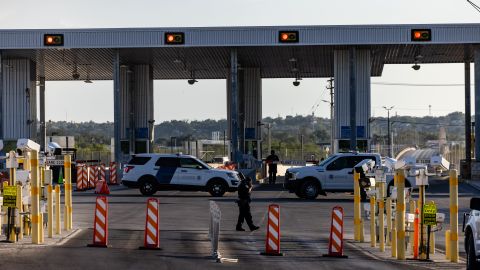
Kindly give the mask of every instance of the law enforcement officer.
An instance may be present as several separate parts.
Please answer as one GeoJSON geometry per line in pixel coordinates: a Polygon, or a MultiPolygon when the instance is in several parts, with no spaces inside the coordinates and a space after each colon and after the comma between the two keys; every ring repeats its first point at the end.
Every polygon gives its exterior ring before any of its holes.
{"type": "Polygon", "coordinates": [[[239,212],[238,221],[236,227],[236,231],[246,231],[242,227],[244,220],[245,220],[251,231],[259,229],[259,227],[253,224],[252,217],[250,209],[250,204],[251,200],[250,196],[252,188],[252,180],[250,177],[246,177],[246,178],[242,180],[238,188],[238,198],[237,203],[239,208],[239,212]]]}
{"type": "Polygon", "coordinates": [[[268,165],[269,183],[270,184],[275,184],[276,180],[277,168],[277,164],[279,160],[279,157],[276,155],[274,150],[271,150],[271,154],[266,158],[266,162],[268,165]]]}

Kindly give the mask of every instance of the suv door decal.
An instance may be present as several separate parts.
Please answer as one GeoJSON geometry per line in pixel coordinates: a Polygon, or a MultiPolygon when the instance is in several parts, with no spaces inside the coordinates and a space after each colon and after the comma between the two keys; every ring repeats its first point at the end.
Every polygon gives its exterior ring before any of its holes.
{"type": "Polygon", "coordinates": [[[156,178],[158,183],[163,184],[170,184],[172,180],[179,165],[179,162],[178,158],[172,157],[160,157],[157,162],[156,161],[155,167],[159,167],[156,174],[156,178]]]}

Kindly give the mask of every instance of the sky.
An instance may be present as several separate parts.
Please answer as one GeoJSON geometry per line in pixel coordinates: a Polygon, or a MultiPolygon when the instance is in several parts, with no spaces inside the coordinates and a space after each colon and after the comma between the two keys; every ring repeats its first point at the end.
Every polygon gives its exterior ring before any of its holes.
{"type": "MultiPolygon", "coordinates": [[[[159,0],[138,0],[134,1],[114,0],[91,1],[43,0],[40,5],[34,0],[1,1],[0,28],[5,29],[156,27],[238,26],[273,25],[329,25],[445,23],[479,23],[480,15],[466,0],[399,0],[395,1],[375,0],[354,1],[296,0],[177,0],[173,1],[159,0]]],[[[464,112],[464,81],[463,64],[439,64],[435,65],[422,65],[420,71],[414,71],[410,65],[386,65],[381,77],[372,78],[372,116],[387,116],[383,106],[394,106],[392,114],[418,116],[440,116],[455,111],[464,112]],[[460,84],[460,86],[424,86],[386,85],[381,83],[436,84],[460,84]]],[[[170,120],[197,120],[226,118],[226,80],[201,80],[192,86],[183,81],[154,81],[154,91],[155,119],[157,123],[170,120]],[[189,110],[178,109],[180,104],[189,110]]],[[[113,121],[113,83],[109,81],[95,81],[92,85],[81,82],[46,82],[46,119],[54,121],[91,121],[100,122],[113,121]],[[76,101],[67,104],[63,100],[76,101]]],[[[329,100],[326,78],[313,79],[303,79],[300,86],[294,87],[291,79],[263,79],[263,116],[305,115],[310,114],[330,118],[329,104],[321,100],[329,100]]]]}

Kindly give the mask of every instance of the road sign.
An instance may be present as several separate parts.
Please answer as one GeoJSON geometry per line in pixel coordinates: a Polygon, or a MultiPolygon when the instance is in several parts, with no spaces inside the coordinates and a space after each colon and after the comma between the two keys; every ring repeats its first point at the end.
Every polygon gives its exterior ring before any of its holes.
{"type": "Polygon", "coordinates": [[[437,223],[436,219],[437,209],[435,204],[433,203],[428,203],[424,205],[423,210],[423,222],[421,222],[425,225],[436,225],[437,223]]]}
{"type": "Polygon", "coordinates": [[[8,207],[16,207],[17,190],[17,186],[5,186],[3,192],[3,206],[8,207]]]}

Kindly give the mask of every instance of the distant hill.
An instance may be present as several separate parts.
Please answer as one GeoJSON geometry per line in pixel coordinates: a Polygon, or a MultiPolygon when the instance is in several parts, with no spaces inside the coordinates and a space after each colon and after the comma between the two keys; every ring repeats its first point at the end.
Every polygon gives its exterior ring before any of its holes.
{"type": "MultiPolygon", "coordinates": [[[[445,127],[447,132],[447,140],[464,141],[464,114],[460,112],[454,112],[445,116],[437,117],[426,116],[422,117],[396,116],[390,118],[394,135],[397,143],[412,144],[423,144],[428,140],[438,139],[438,133],[441,126],[445,127]]],[[[298,116],[277,117],[277,118],[265,117],[262,122],[271,124],[272,144],[298,145],[303,134],[305,144],[314,145],[320,143],[328,143],[330,139],[330,119],[312,116],[298,116]]],[[[177,137],[177,143],[188,138],[193,139],[211,139],[212,132],[219,131],[223,139],[223,131],[227,129],[227,123],[226,119],[218,120],[207,119],[202,121],[183,121],[175,120],[163,122],[155,126],[155,142],[162,145],[168,145],[171,137],[177,137]]],[[[77,123],[61,121],[47,123],[47,135],[65,135],[76,136],[77,148],[103,148],[110,144],[110,139],[113,135],[113,122],[104,123],[86,122],[77,123]]],[[[387,119],[383,117],[377,117],[370,120],[373,144],[378,140],[385,140],[387,131],[387,119]]],[[[266,137],[266,128],[263,128],[264,138],[266,137]]]]}

